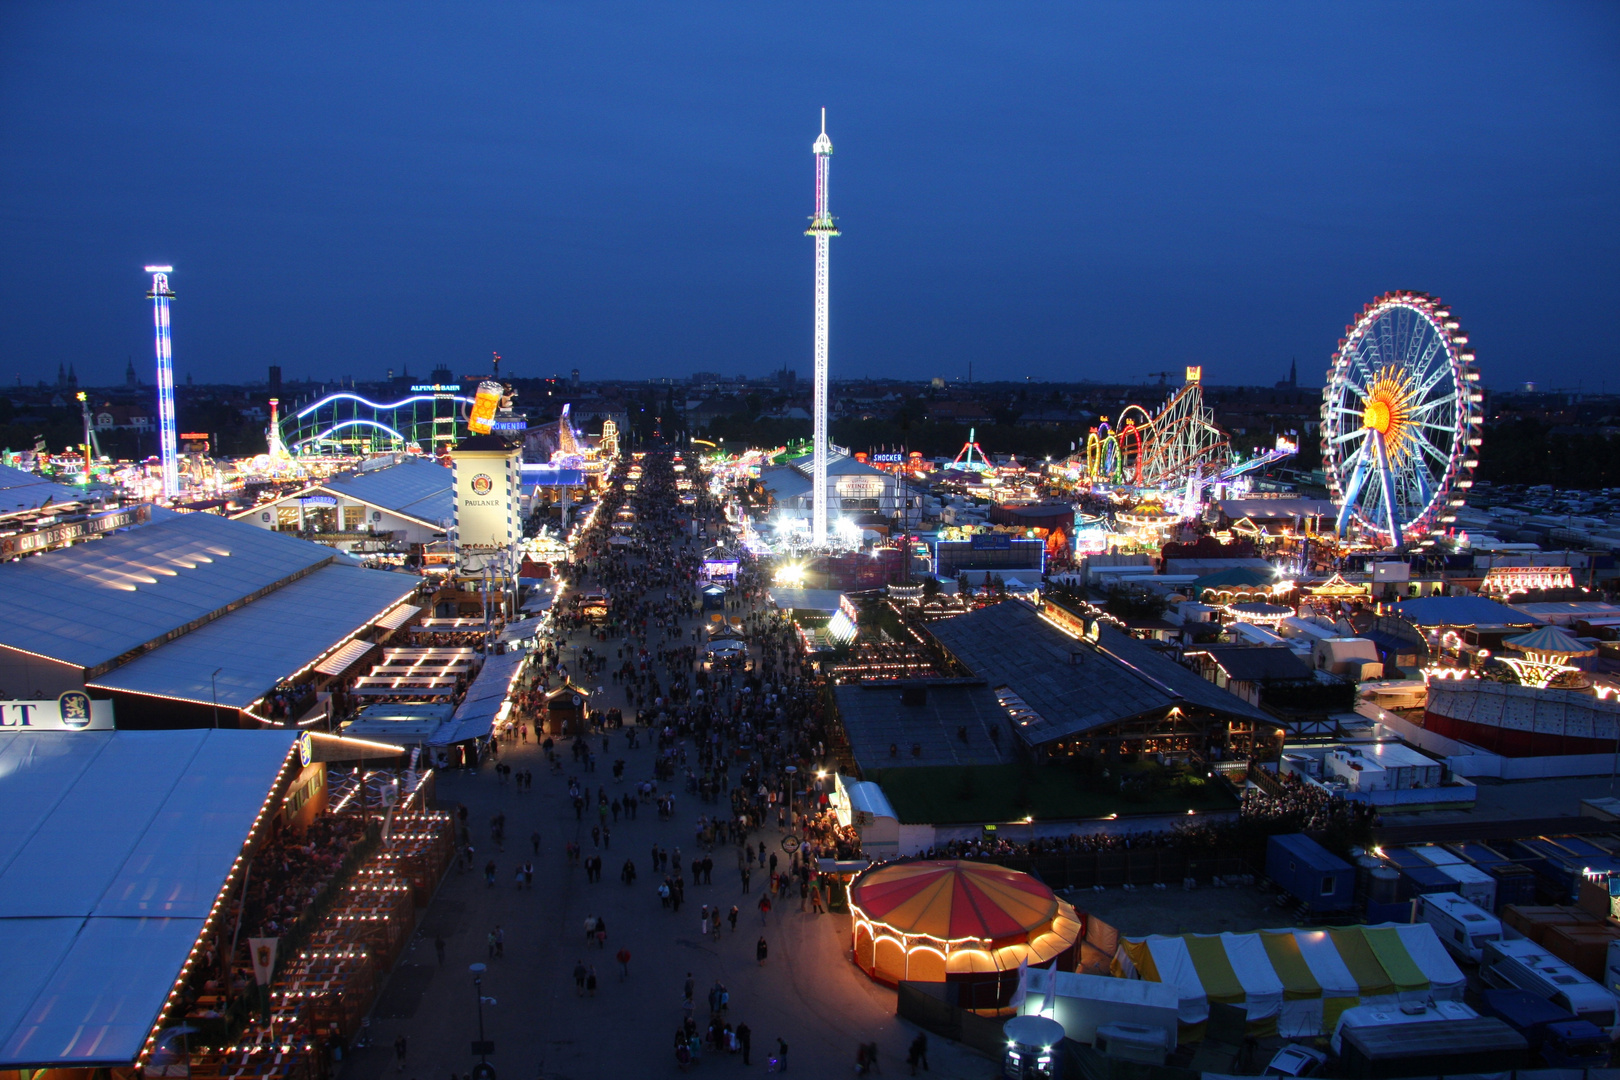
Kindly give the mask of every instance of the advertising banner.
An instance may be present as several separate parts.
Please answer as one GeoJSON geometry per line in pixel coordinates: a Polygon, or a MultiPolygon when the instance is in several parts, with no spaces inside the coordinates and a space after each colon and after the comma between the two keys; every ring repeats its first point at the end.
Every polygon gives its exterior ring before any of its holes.
{"type": "Polygon", "coordinates": [[[113,702],[109,700],[93,700],[83,691],[67,691],[54,700],[0,700],[0,732],[111,730],[115,727],[113,702]]]}
{"type": "Polygon", "coordinates": [[[520,456],[518,451],[474,451],[458,450],[452,452],[455,480],[455,522],[458,550],[464,553],[489,552],[509,549],[516,541],[518,515],[517,504],[520,479],[520,456]]]}

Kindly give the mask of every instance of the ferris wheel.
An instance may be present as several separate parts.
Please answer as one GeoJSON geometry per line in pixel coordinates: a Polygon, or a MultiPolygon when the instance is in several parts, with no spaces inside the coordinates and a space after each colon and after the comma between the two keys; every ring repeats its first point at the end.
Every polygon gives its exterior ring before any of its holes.
{"type": "Polygon", "coordinates": [[[1323,395],[1321,437],[1323,464],[1332,498],[1338,504],[1337,529],[1342,536],[1354,527],[1361,535],[1381,538],[1399,550],[1420,533],[1442,534],[1470,486],[1481,440],[1481,395],[1467,335],[1443,301],[1423,293],[1391,291],[1368,304],[1340,341],[1323,395]]]}

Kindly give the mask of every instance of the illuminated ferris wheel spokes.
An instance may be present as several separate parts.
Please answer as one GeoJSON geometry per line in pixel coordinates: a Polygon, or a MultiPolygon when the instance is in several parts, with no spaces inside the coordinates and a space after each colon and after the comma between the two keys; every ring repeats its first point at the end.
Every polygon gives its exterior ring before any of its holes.
{"type": "Polygon", "coordinates": [[[1386,537],[1398,549],[1414,531],[1448,521],[1452,489],[1470,487],[1480,420],[1472,354],[1458,323],[1437,299],[1418,293],[1389,293],[1368,305],[1340,343],[1323,397],[1322,450],[1329,486],[1340,507],[1336,525],[1342,535],[1354,524],[1363,531],[1386,537]]]}

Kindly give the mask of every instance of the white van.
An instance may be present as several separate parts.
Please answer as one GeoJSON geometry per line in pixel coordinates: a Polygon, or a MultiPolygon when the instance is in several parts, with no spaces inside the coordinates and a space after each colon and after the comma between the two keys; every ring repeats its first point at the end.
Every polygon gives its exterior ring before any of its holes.
{"type": "Polygon", "coordinates": [[[1529,991],[1602,1029],[1613,1039],[1620,1024],[1616,995],[1528,939],[1495,939],[1485,942],[1480,975],[1487,984],[1500,988],[1517,988],[1529,991]]]}
{"type": "Polygon", "coordinates": [[[1420,897],[1421,909],[1418,921],[1429,923],[1442,943],[1459,958],[1475,963],[1482,962],[1484,945],[1489,941],[1502,939],[1503,933],[1501,923],[1497,918],[1475,904],[1454,893],[1436,893],[1420,897]]]}

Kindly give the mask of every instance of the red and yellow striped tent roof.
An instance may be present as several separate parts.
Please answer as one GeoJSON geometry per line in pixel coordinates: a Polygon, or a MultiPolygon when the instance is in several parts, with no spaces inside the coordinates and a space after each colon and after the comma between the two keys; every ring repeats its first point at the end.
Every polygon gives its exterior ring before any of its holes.
{"type": "Polygon", "coordinates": [[[992,864],[964,861],[928,860],[890,864],[864,874],[851,887],[850,902],[871,920],[882,923],[905,935],[919,935],[947,941],[967,939],[1004,940],[1046,927],[1058,912],[1058,901],[1050,889],[1030,875],[992,864]]]}

